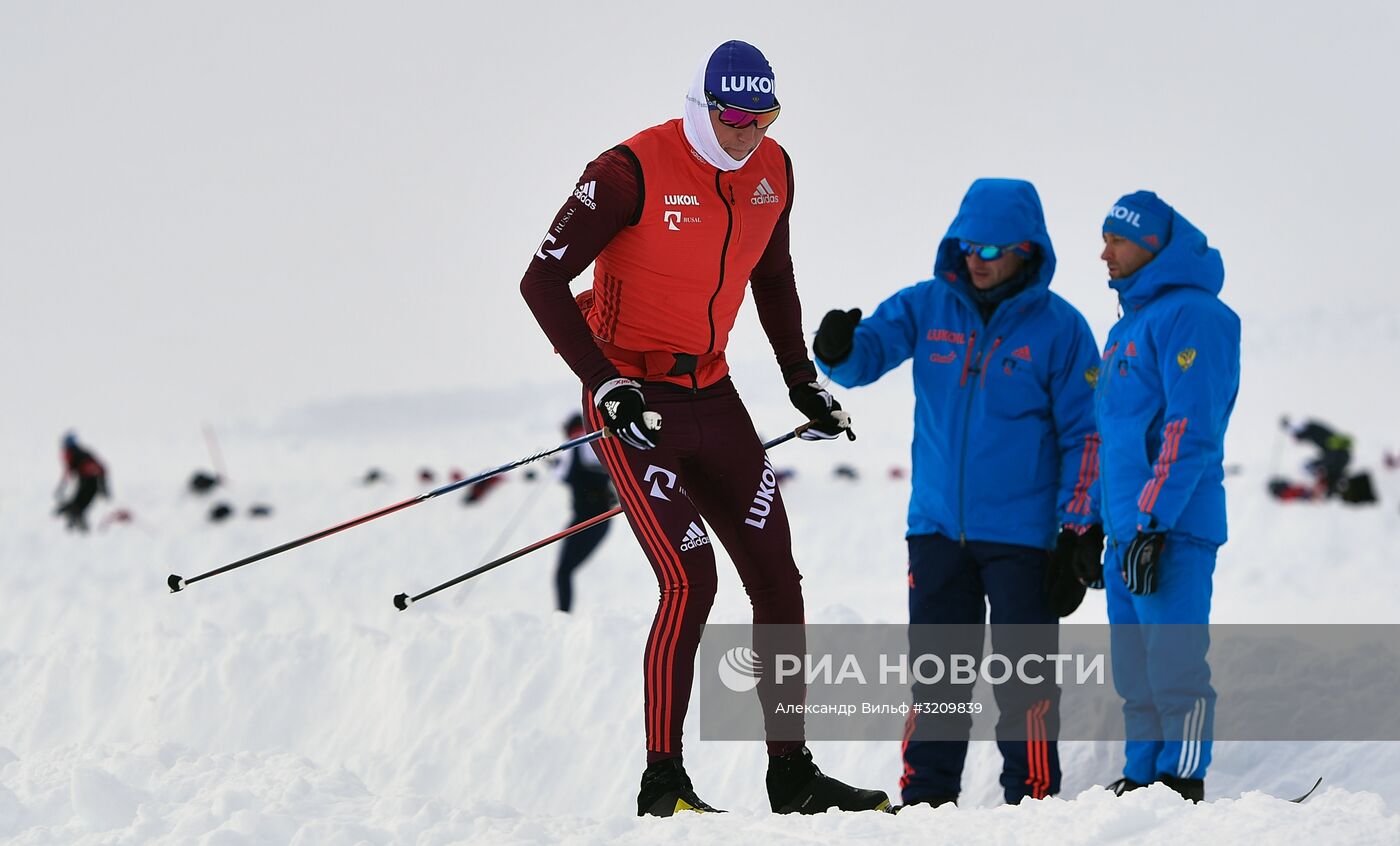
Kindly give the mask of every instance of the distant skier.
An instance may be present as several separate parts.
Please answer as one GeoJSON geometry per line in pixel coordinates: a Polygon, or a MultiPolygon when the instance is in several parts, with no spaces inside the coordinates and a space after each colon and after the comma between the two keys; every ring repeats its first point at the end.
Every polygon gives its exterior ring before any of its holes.
{"type": "MultiPolygon", "coordinates": [[[[657,577],[660,601],[644,657],[647,766],[638,795],[638,813],[668,816],[679,810],[714,810],[697,796],[682,763],[682,735],[700,636],[716,591],[715,558],[703,520],[725,546],[748,592],[756,625],[754,648],[765,670],[756,689],[766,715],[769,761],[765,785],[775,812],[871,809],[889,804],[884,792],[855,789],[823,775],[811,761],[800,711],[777,714],[778,706],[801,706],[806,692],[802,684],[777,685],[775,638],[805,640],[802,595],[786,512],[762,444],[728,373],[725,347],[738,311],[750,287],[761,324],[773,348],[790,400],[810,424],[804,439],[832,439],[851,433],[849,416],[820,384],[807,352],[788,241],[793,173],[786,151],[764,135],[779,113],[772,69],[756,47],[730,40],[713,51],[699,69],[685,98],[683,117],[645,130],[593,160],[547,230],[521,283],[521,292],[552,344],[583,383],[584,414],[590,428],[606,427],[615,435],[598,442],[630,523],[657,577]],[[575,301],[568,283],[594,263],[594,286],[575,301]]],[[[783,641],[781,652],[803,655],[805,644],[783,641]]]]}
{"type": "MultiPolygon", "coordinates": [[[[606,512],[617,503],[608,473],[590,445],[571,450],[562,460],[559,469],[559,477],[571,488],[572,518],[570,525],[575,525],[606,512]]],[[[573,574],[597,548],[607,533],[610,523],[606,520],[590,528],[566,537],[561,548],[555,576],[557,606],[560,611],[570,612],[573,604],[573,574]]],[[[586,432],[582,415],[576,414],[565,423],[566,439],[571,440],[582,436],[586,432]]]]}
{"type": "MultiPolygon", "coordinates": [[[[859,310],[828,312],[813,343],[818,362],[837,384],[850,388],[871,383],[912,357],[915,399],[912,494],[908,519],[910,647],[917,652],[942,652],[954,623],[966,626],[970,640],[953,651],[980,654],[989,601],[993,646],[1001,654],[1013,652],[1004,624],[1055,624],[1079,605],[1086,589],[1076,576],[1077,556],[1099,563],[1104,539],[1088,494],[1095,474],[1092,387],[1098,361],[1094,338],[1082,314],[1048,289],[1057,263],[1037,193],[1031,182],[980,178],[970,187],[935,257],[934,278],[897,291],[863,321],[859,310]],[[926,648],[912,643],[927,631],[920,624],[942,624],[926,648]]],[[[1003,760],[1001,783],[1008,804],[1059,792],[1058,691],[1008,683],[994,688],[1000,712],[996,735],[1003,760]]],[[[903,750],[903,802],[939,805],[957,801],[972,722],[971,714],[910,713],[903,750]]],[[[915,702],[969,701],[971,689],[915,687],[915,702]]]]}
{"type": "Polygon", "coordinates": [[[1140,191],[1120,198],[1104,220],[1102,255],[1123,314],[1109,333],[1095,392],[1096,419],[1101,437],[1099,486],[1104,527],[1109,543],[1104,565],[1115,686],[1124,700],[1126,760],[1122,777],[1109,787],[1118,795],[1160,781],[1191,801],[1201,801],[1211,757],[1216,695],[1210,683],[1208,620],[1217,548],[1227,540],[1222,444],[1238,391],[1240,376],[1240,320],[1218,297],[1224,278],[1222,258],[1198,229],[1152,192],[1140,191]]]}
{"type": "Polygon", "coordinates": [[[66,529],[88,532],[86,513],[96,496],[100,495],[106,498],[110,496],[105,467],[92,453],[79,444],[74,432],[69,432],[62,438],[62,459],[64,472],[56,492],[56,498],[63,499],[70,478],[76,481],[72,497],[58,506],[54,514],[66,518],[66,529]]]}

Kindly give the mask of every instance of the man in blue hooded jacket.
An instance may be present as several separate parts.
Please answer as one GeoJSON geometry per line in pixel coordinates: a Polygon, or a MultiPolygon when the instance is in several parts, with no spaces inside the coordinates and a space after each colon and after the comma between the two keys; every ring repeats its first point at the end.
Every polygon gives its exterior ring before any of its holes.
{"type": "Polygon", "coordinates": [[[1239,386],[1240,320],[1218,297],[1225,277],[1221,257],[1198,229],[1152,192],[1140,191],[1120,198],[1104,220],[1104,259],[1123,314],[1108,336],[1094,399],[1101,444],[1098,495],[1108,544],[1103,573],[1086,574],[1091,586],[1107,585],[1115,684],[1124,701],[1126,762],[1122,778],[1109,787],[1118,794],[1161,781],[1194,802],[1203,799],[1205,774],[1210,761],[1215,699],[1206,658],[1209,642],[1207,627],[1217,547],[1227,540],[1222,443],[1239,386]]]}
{"type": "MultiPolygon", "coordinates": [[[[912,490],[908,521],[910,648],[918,649],[920,624],[962,624],[974,634],[931,635],[940,653],[951,636],[979,655],[989,599],[995,651],[1006,655],[1008,643],[997,631],[998,624],[1054,624],[1083,598],[1083,586],[1063,597],[1047,570],[1070,576],[1076,556],[1097,561],[1103,545],[1091,496],[1097,441],[1092,418],[1092,384],[1099,363],[1094,339],[1081,313],[1048,289],[1056,262],[1038,194],[1031,182],[981,178],[972,184],[937,252],[933,278],[896,292],[863,321],[859,310],[829,312],[823,320],[813,347],[820,367],[846,388],[868,384],[912,357],[915,399],[912,490]]],[[[996,733],[1004,761],[1001,783],[1008,803],[1059,792],[1057,690],[1012,685],[995,688],[1000,715],[996,733]]],[[[971,715],[938,716],[939,729],[929,732],[930,715],[916,713],[905,728],[903,802],[939,804],[957,801],[971,723],[971,715]]],[[[935,702],[972,695],[966,684],[961,691],[938,690],[935,702]]],[[[915,688],[916,703],[931,691],[915,688]]]]}

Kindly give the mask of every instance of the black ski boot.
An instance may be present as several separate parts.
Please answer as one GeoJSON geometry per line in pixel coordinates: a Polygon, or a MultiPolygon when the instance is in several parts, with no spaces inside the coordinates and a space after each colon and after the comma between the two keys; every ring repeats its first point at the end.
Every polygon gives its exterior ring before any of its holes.
{"type": "Polygon", "coordinates": [[[805,745],[782,756],[770,757],[766,777],[766,785],[772,810],[780,814],[792,813],[815,814],[834,808],[845,811],[877,810],[892,813],[887,795],[884,791],[854,788],[822,774],[812,761],[810,752],[805,745]]]}
{"type": "Polygon", "coordinates": [[[1121,796],[1126,793],[1135,790],[1147,787],[1149,785],[1124,777],[1109,784],[1106,789],[1117,796],[1121,796]]]}
{"type": "Polygon", "coordinates": [[[1193,803],[1201,803],[1204,799],[1204,779],[1187,779],[1163,775],[1160,779],[1162,783],[1166,785],[1179,794],[1185,799],[1193,803]]]}
{"type": "Polygon", "coordinates": [[[718,813],[724,812],[708,805],[696,795],[690,780],[683,767],[681,757],[660,760],[648,765],[642,776],[638,798],[638,816],[653,816],[668,817],[683,811],[718,813]]]}

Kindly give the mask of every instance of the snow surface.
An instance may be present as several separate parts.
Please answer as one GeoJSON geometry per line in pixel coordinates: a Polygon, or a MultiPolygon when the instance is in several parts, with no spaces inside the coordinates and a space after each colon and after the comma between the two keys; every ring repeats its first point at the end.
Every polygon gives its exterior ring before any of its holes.
{"type": "MultiPolygon", "coordinates": [[[[1400,449],[1400,405],[1390,367],[1400,335],[1400,293],[1389,274],[1398,118],[1383,108],[1398,70],[1394,5],[1358,2],[1329,17],[1305,3],[1142,6],[1089,1],[1061,4],[753,5],[740,21],[700,20],[688,6],[529,4],[483,12],[470,6],[245,3],[235,15],[178,3],[0,5],[0,289],[0,396],[0,835],[16,844],[961,842],[966,843],[1400,843],[1400,743],[1219,743],[1201,807],[1154,788],[1116,800],[1094,787],[1118,777],[1118,744],[1065,743],[1062,798],[1000,808],[994,745],[973,747],[960,808],[780,820],[764,810],[762,744],[688,742],[687,766],[703,796],[731,814],[663,821],[632,817],[642,757],[640,658],[656,595],[650,571],[621,522],[578,578],[576,615],[552,612],[552,551],[539,552],[399,613],[389,598],[421,590],[563,526],[567,497],[560,484],[515,473],[476,507],[447,496],[170,595],[165,576],[194,574],[419,493],[417,468],[478,470],[553,444],[578,392],[514,291],[544,225],[586,160],[633,130],[671,116],[700,55],[729,36],[758,42],[777,65],[786,111],[773,133],[794,154],[799,186],[793,245],[810,328],[828,307],[865,306],[927,273],[935,241],[974,176],[1025,175],[1040,186],[1061,261],[1054,287],[1082,309],[1101,340],[1116,312],[1096,256],[1101,212],[1121,192],[1152,186],[1205,230],[1226,255],[1226,298],[1244,318],[1244,384],[1228,442],[1231,537],[1217,568],[1214,618],[1222,622],[1395,622],[1400,476],[1381,469],[1382,449],[1400,449]],[[1358,436],[1357,464],[1376,471],[1382,506],[1277,506],[1262,494],[1270,471],[1295,472],[1304,453],[1278,439],[1278,415],[1318,414],[1358,436]],[[59,433],[74,426],[111,466],[116,500],[137,522],[75,538],[48,515],[59,433]],[[218,432],[235,506],[271,502],[273,518],[212,526],[182,483],[208,461],[200,423],[218,432]],[[1325,786],[1304,806],[1282,802],[1320,777],[1325,786]],[[391,474],[383,486],[356,483],[370,465],[391,474]]],[[[841,394],[861,434],[857,443],[784,444],[773,459],[799,473],[784,489],[812,622],[903,622],[905,484],[885,472],[906,463],[912,401],[904,368],[873,387],[841,394]],[[857,483],[831,477],[838,462],[861,469],[857,483]]],[[[768,436],[794,424],[750,309],[730,343],[736,382],[768,436]]],[[[818,764],[841,779],[896,792],[897,744],[813,743],[818,764]]],[[[713,622],[747,620],[744,592],[723,560],[713,622]]],[[[1071,622],[1103,622],[1103,597],[1094,594],[1071,622]]]]}

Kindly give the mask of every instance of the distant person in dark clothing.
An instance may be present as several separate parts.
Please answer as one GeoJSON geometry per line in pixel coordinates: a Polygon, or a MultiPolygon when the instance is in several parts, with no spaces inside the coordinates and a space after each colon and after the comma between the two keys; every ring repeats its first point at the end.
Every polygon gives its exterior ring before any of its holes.
{"type": "MultiPolygon", "coordinates": [[[[560,478],[571,488],[573,516],[571,525],[575,525],[605,512],[618,503],[608,473],[590,446],[576,448],[566,454],[560,466],[560,478]]],[[[569,536],[563,542],[555,577],[558,610],[571,612],[573,598],[572,579],[574,571],[580,567],[599,545],[608,531],[609,523],[605,521],[569,536]]],[[[570,440],[586,434],[582,414],[576,414],[565,423],[566,438],[570,440]]]]}
{"type": "Polygon", "coordinates": [[[1274,498],[1284,501],[1317,501],[1334,498],[1351,505],[1375,504],[1377,498],[1370,473],[1364,470],[1356,473],[1348,472],[1354,442],[1349,435],[1339,433],[1319,421],[1311,420],[1295,425],[1286,416],[1280,420],[1283,429],[1291,434],[1297,442],[1314,444],[1319,451],[1316,457],[1306,463],[1305,468],[1314,477],[1312,482],[1294,482],[1282,477],[1273,477],[1267,487],[1274,498]]]}
{"type": "Polygon", "coordinates": [[[85,515],[97,495],[110,497],[105,468],[93,454],[78,444],[75,433],[69,432],[64,437],[62,443],[63,448],[62,459],[64,466],[64,474],[59,484],[57,496],[62,501],[69,478],[76,479],[76,486],[71,498],[57,506],[55,514],[65,517],[67,530],[89,531],[85,515]]]}
{"type": "Polygon", "coordinates": [[[1293,486],[1290,490],[1294,495],[1279,497],[1291,499],[1320,499],[1343,494],[1348,478],[1347,469],[1351,459],[1352,441],[1350,436],[1339,433],[1317,420],[1308,420],[1301,424],[1294,424],[1285,416],[1279,423],[1297,442],[1314,444],[1319,450],[1318,456],[1304,466],[1315,477],[1315,483],[1310,491],[1303,486],[1293,486]]]}

